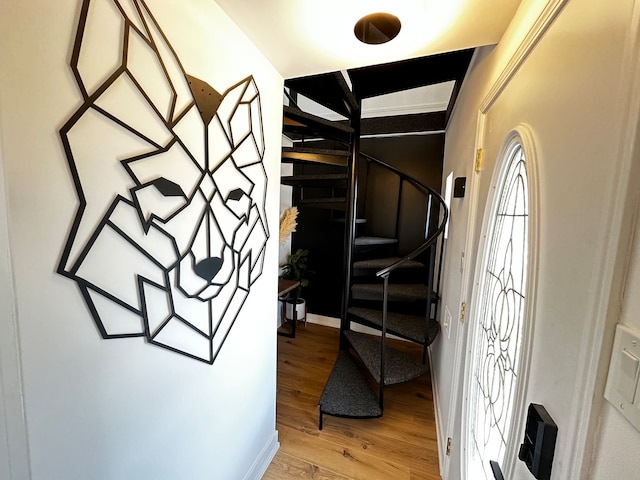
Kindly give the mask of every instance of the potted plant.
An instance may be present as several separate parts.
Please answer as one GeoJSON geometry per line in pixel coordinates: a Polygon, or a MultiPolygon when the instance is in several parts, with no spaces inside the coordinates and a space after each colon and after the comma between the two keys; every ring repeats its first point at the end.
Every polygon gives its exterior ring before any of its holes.
{"type": "MultiPolygon", "coordinates": [[[[308,259],[308,250],[299,248],[294,253],[287,255],[287,263],[282,266],[282,278],[292,280],[296,280],[301,283],[297,288],[294,297],[296,300],[296,318],[306,320],[306,302],[301,296],[303,288],[309,286],[309,280],[308,276],[312,273],[308,268],[307,257],[308,259]]],[[[286,312],[285,314],[287,319],[293,319],[293,299],[286,301],[286,312]]]]}

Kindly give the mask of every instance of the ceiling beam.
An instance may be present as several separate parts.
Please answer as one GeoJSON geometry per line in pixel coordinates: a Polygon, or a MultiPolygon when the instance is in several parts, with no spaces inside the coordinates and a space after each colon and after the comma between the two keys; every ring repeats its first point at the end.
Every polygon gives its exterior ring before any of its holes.
{"type": "Polygon", "coordinates": [[[474,49],[464,50],[378,65],[375,65],[348,70],[356,98],[363,99],[449,81],[461,82],[467,72],[474,49]]]}
{"type": "Polygon", "coordinates": [[[310,76],[290,79],[285,80],[285,87],[289,88],[291,91],[304,96],[345,117],[349,118],[353,112],[358,109],[358,105],[344,77],[341,72],[333,72],[324,74],[310,76]]]}

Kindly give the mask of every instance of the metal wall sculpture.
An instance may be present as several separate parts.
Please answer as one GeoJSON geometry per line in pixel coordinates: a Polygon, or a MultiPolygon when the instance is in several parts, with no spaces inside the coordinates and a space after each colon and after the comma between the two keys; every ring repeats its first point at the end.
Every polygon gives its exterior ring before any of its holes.
{"type": "Polygon", "coordinates": [[[103,338],[144,337],[150,343],[210,364],[214,362],[248,295],[251,286],[262,273],[268,231],[265,212],[267,176],[262,162],[265,152],[259,91],[251,75],[221,93],[199,78],[188,75],[144,0],[83,0],[71,62],[72,70],[82,95],[82,104],[59,131],[79,200],[79,204],[57,271],[76,282],[103,338]]]}

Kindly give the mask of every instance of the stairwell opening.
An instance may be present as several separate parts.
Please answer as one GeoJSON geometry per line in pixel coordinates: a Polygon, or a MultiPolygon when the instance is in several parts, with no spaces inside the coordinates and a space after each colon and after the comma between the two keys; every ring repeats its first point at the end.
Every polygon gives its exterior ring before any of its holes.
{"type": "MultiPolygon", "coordinates": [[[[443,234],[449,212],[440,193],[444,152],[444,132],[448,116],[471,58],[470,52],[465,52],[444,111],[430,114],[382,119],[361,118],[362,99],[452,79],[451,74],[440,72],[430,79],[422,69],[402,75],[419,64],[413,61],[402,65],[386,66],[380,70],[347,71],[351,82],[346,82],[342,72],[286,81],[288,103],[284,108],[284,132],[292,141],[293,147],[283,149],[283,161],[293,165],[293,174],[281,178],[281,183],[292,187],[292,202],[300,211],[297,230],[292,237],[292,251],[302,248],[309,250],[309,268],[315,273],[304,293],[310,312],[340,318],[340,353],[319,399],[319,428],[323,426],[323,415],[360,418],[380,417],[384,412],[384,389],[423,376],[427,371],[427,349],[439,333],[439,296],[443,234]],[[392,335],[422,346],[422,358],[413,358],[391,347],[386,338],[392,335]],[[327,118],[298,108],[307,96],[346,120],[327,118]],[[372,136],[370,132],[389,122],[389,134],[372,136]],[[379,92],[372,88],[371,75],[378,78],[379,92]],[[399,75],[388,73],[397,68],[399,75]]],[[[442,63],[444,57],[429,58],[441,69],[453,68],[442,63]]]]}

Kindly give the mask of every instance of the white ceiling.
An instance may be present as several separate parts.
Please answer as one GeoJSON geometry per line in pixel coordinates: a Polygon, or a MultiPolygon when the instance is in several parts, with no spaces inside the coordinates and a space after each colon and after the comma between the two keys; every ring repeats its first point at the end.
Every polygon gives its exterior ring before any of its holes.
{"type": "Polygon", "coordinates": [[[515,13],[521,0],[214,0],[258,47],[285,78],[291,78],[417,57],[497,43],[515,13]],[[362,44],[353,36],[353,26],[361,16],[380,11],[387,11],[399,17],[403,27],[398,37],[386,44],[374,46],[362,44]]]}

